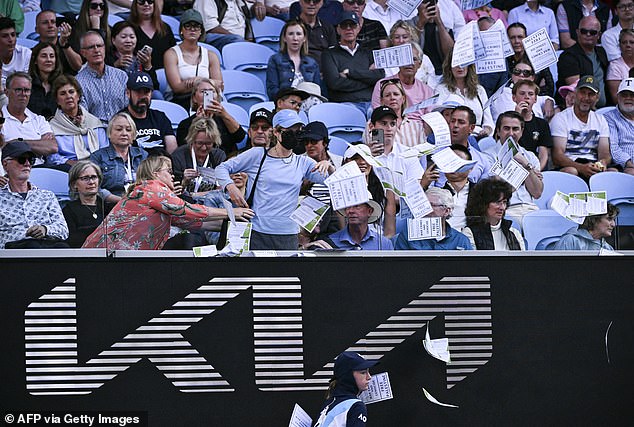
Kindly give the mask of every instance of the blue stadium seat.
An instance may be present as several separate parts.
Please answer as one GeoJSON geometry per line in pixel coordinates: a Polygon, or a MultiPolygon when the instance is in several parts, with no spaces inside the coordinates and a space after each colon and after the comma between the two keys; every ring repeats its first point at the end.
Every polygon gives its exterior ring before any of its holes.
{"type": "Polygon", "coordinates": [[[330,141],[328,147],[328,151],[339,156],[343,156],[345,152],[349,146],[348,142],[342,138],[334,136],[330,136],[330,141]]]}
{"type": "Polygon", "coordinates": [[[151,108],[154,109],[159,110],[166,114],[171,123],[172,127],[175,131],[181,121],[189,117],[189,113],[181,106],[177,104],[167,101],[163,100],[152,100],[151,104],[151,108]]]}
{"type": "Polygon", "coordinates": [[[265,46],[277,52],[279,49],[280,34],[285,22],[279,19],[267,16],[261,22],[254,18],[251,20],[251,24],[255,41],[257,43],[265,46]]]}
{"type": "Polygon", "coordinates": [[[235,70],[248,72],[256,76],[262,81],[263,85],[266,85],[266,71],[269,59],[276,52],[264,46],[249,42],[239,42],[226,45],[222,48],[222,53],[225,69],[230,70],[235,70]]]}
{"type": "Polygon", "coordinates": [[[617,172],[604,172],[593,175],[590,179],[590,187],[591,191],[606,191],[608,199],[609,200],[620,198],[634,198],[634,176],[628,174],[617,172]]]}
{"type": "Polygon", "coordinates": [[[249,115],[241,106],[227,102],[223,102],[222,104],[227,111],[240,125],[246,131],[249,126],[249,115]]]}
{"type": "Polygon", "coordinates": [[[201,42],[198,42],[198,45],[204,48],[213,52],[218,58],[222,69],[223,68],[224,68],[223,58],[221,52],[215,47],[209,44],[201,42]]]}
{"type": "Polygon", "coordinates": [[[227,101],[240,106],[247,112],[250,108],[254,104],[268,100],[264,85],[260,79],[253,75],[246,72],[227,69],[222,71],[224,84],[224,96],[227,101]]]}
{"type": "Polygon", "coordinates": [[[169,89],[169,85],[167,81],[165,69],[164,68],[160,68],[155,70],[157,78],[159,85],[159,90],[164,96],[169,89]]]}
{"type": "Polygon", "coordinates": [[[523,228],[524,236],[528,244],[526,250],[535,250],[538,244],[547,238],[558,238],[568,230],[578,224],[563,217],[556,212],[551,210],[538,210],[526,214],[523,218],[523,228]]]}
{"type": "Polygon", "coordinates": [[[113,26],[117,23],[123,21],[124,19],[117,15],[111,14],[109,14],[108,17],[108,25],[112,27],[113,26]]]}
{"type": "Polygon", "coordinates": [[[162,14],[161,16],[161,20],[170,27],[174,35],[177,40],[180,40],[180,20],[172,16],[162,14]]]}
{"type": "Polygon", "coordinates": [[[249,108],[249,113],[248,111],[249,116],[256,110],[262,108],[264,108],[271,112],[275,109],[275,105],[273,101],[264,101],[266,102],[261,102],[254,104],[249,108]]]}
{"type": "Polygon", "coordinates": [[[36,17],[39,12],[35,11],[31,11],[33,12],[28,12],[24,13],[24,24],[22,33],[19,34],[19,37],[24,39],[29,38],[32,34],[36,34],[36,17]]]}
{"type": "Polygon", "coordinates": [[[26,47],[30,49],[31,49],[39,43],[39,41],[25,38],[17,38],[16,40],[16,44],[22,46],[26,47]]]}
{"type": "Polygon", "coordinates": [[[611,202],[612,203],[619,208],[619,214],[617,218],[617,226],[634,226],[634,198],[618,198],[616,199],[612,199],[611,202]]]}
{"type": "Polygon", "coordinates": [[[587,184],[582,178],[567,173],[556,171],[547,171],[543,173],[544,181],[544,188],[541,196],[539,199],[535,199],[535,202],[540,209],[549,209],[549,202],[558,190],[566,194],[574,192],[585,192],[589,191],[587,184]]]}
{"type": "Polygon", "coordinates": [[[70,201],[68,183],[68,173],[59,170],[47,168],[32,168],[29,179],[29,181],[37,186],[37,187],[48,190],[53,192],[62,206],[68,201],[70,201]]]}
{"type": "Polygon", "coordinates": [[[308,116],[310,121],[320,121],[324,123],[328,129],[330,135],[339,137],[349,142],[352,142],[361,140],[366,126],[366,117],[356,108],[349,105],[328,102],[313,106],[309,111],[308,116]]]}

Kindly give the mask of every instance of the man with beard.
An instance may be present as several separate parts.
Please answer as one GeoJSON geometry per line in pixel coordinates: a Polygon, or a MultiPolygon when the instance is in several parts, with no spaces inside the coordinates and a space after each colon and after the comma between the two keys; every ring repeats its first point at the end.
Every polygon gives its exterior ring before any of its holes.
{"type": "Polygon", "coordinates": [[[625,173],[634,175],[634,78],[627,78],[620,83],[617,94],[618,107],[603,115],[609,125],[610,135],[610,148],[614,163],[620,165],[625,173]]]}
{"type": "Polygon", "coordinates": [[[165,114],[161,111],[150,108],[153,85],[152,80],[148,73],[143,72],[139,72],[131,75],[128,79],[126,94],[129,99],[129,105],[123,111],[129,113],[136,125],[137,131],[135,144],[144,149],[150,154],[163,154],[166,152],[170,155],[177,147],[177,141],[170,121],[165,114]]]}

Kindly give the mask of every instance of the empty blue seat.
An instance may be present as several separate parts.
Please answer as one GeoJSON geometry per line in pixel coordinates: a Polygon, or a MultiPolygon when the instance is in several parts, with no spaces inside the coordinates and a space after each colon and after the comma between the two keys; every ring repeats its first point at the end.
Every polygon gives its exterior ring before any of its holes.
{"type": "Polygon", "coordinates": [[[343,156],[349,145],[347,141],[341,138],[334,136],[330,136],[330,140],[328,148],[328,151],[339,156],[343,156]]]}
{"type": "Polygon", "coordinates": [[[577,225],[576,223],[563,217],[553,210],[540,210],[528,213],[523,218],[523,230],[524,236],[528,244],[526,250],[535,250],[538,243],[547,238],[559,237],[571,228],[577,225]]]}
{"type": "Polygon", "coordinates": [[[279,44],[281,31],[285,23],[284,21],[273,17],[266,16],[263,21],[259,21],[255,18],[251,19],[251,24],[255,41],[257,43],[265,46],[275,51],[275,52],[279,51],[279,44]]]}
{"type": "Polygon", "coordinates": [[[156,69],[156,74],[159,85],[159,91],[164,95],[166,94],[169,88],[169,85],[167,81],[165,69],[163,68],[159,68],[161,69],[156,69]]]}
{"type": "Polygon", "coordinates": [[[246,131],[249,126],[249,115],[241,106],[227,102],[223,102],[222,104],[226,110],[246,131]]]}
{"type": "Polygon", "coordinates": [[[59,170],[47,168],[32,168],[29,179],[30,182],[40,188],[48,190],[54,193],[56,197],[62,206],[68,201],[70,201],[68,183],[68,173],[59,170]]]}
{"type": "Polygon", "coordinates": [[[543,173],[543,178],[544,188],[541,196],[539,199],[535,199],[535,202],[540,209],[549,209],[549,202],[558,190],[566,194],[576,192],[585,192],[589,191],[588,185],[586,183],[582,178],[566,173],[557,171],[547,171],[543,173]]]}
{"type": "Polygon", "coordinates": [[[264,85],[260,79],[253,75],[246,72],[226,69],[222,72],[224,84],[224,95],[226,100],[231,103],[236,104],[243,108],[245,111],[249,111],[250,107],[254,104],[268,100],[264,85]]]}
{"type": "Polygon", "coordinates": [[[328,129],[330,135],[339,137],[349,142],[352,142],[361,140],[366,126],[366,117],[356,108],[349,105],[328,102],[313,106],[308,113],[309,121],[320,121],[324,123],[328,129]]]}
{"type": "Polygon", "coordinates": [[[266,82],[266,71],[269,59],[276,52],[264,46],[249,42],[238,42],[225,45],[222,50],[223,60],[225,69],[230,70],[246,71],[258,77],[265,86],[266,82]]]}
{"type": "Polygon", "coordinates": [[[31,49],[39,43],[39,41],[25,38],[17,38],[16,40],[16,44],[22,46],[26,47],[30,49],[31,49]]]}
{"type": "Polygon", "coordinates": [[[117,23],[123,21],[123,17],[122,19],[120,16],[112,14],[109,14],[108,17],[108,25],[112,27],[113,26],[117,23]]]}
{"type": "Polygon", "coordinates": [[[180,20],[172,16],[166,15],[161,15],[161,20],[170,27],[173,33],[175,38],[180,41],[180,20]]]}
{"type": "Polygon", "coordinates": [[[159,110],[166,114],[171,123],[172,127],[175,131],[181,121],[189,117],[189,113],[181,106],[177,104],[167,101],[163,100],[152,100],[151,104],[151,108],[154,109],[159,110]]]}
{"type": "Polygon", "coordinates": [[[591,191],[606,191],[608,199],[609,200],[620,198],[634,198],[634,176],[628,174],[617,172],[603,172],[593,175],[590,179],[590,187],[591,191]]]}
{"type": "Polygon", "coordinates": [[[23,31],[19,35],[20,38],[29,38],[32,34],[36,34],[36,17],[39,12],[35,11],[31,11],[33,12],[28,12],[24,13],[24,22],[23,31]]]}

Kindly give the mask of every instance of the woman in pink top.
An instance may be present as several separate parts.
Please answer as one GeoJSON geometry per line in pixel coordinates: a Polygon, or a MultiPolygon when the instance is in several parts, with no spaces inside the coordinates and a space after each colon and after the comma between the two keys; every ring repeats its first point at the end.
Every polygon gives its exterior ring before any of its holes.
{"type": "Polygon", "coordinates": [[[465,19],[466,23],[472,21],[476,21],[482,17],[487,16],[491,17],[495,20],[502,20],[506,29],[507,26],[508,28],[508,24],[505,16],[503,12],[497,8],[491,7],[490,3],[479,8],[463,11],[463,15],[465,19]]]}

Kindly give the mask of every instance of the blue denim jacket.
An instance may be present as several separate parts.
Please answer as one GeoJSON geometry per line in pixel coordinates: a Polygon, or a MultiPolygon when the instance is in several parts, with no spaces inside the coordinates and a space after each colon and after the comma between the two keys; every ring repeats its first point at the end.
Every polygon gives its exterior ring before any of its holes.
{"type": "MultiPolygon", "coordinates": [[[[118,156],[111,144],[90,154],[90,160],[101,167],[103,175],[103,179],[101,187],[106,190],[104,194],[111,193],[120,196],[124,193],[124,186],[126,179],[126,174],[125,167],[127,166],[123,159],[118,156]]],[[[131,157],[132,169],[136,171],[141,161],[147,158],[148,154],[145,150],[139,147],[130,146],[129,153],[131,157]]]]}
{"type": "MultiPolygon", "coordinates": [[[[295,71],[294,64],[286,53],[277,53],[270,57],[267,68],[267,75],[266,80],[267,92],[269,99],[273,100],[280,89],[290,87],[293,81],[295,71]]],[[[319,66],[315,59],[309,56],[301,56],[300,72],[303,76],[305,81],[321,84],[321,79],[319,66]]]]}

